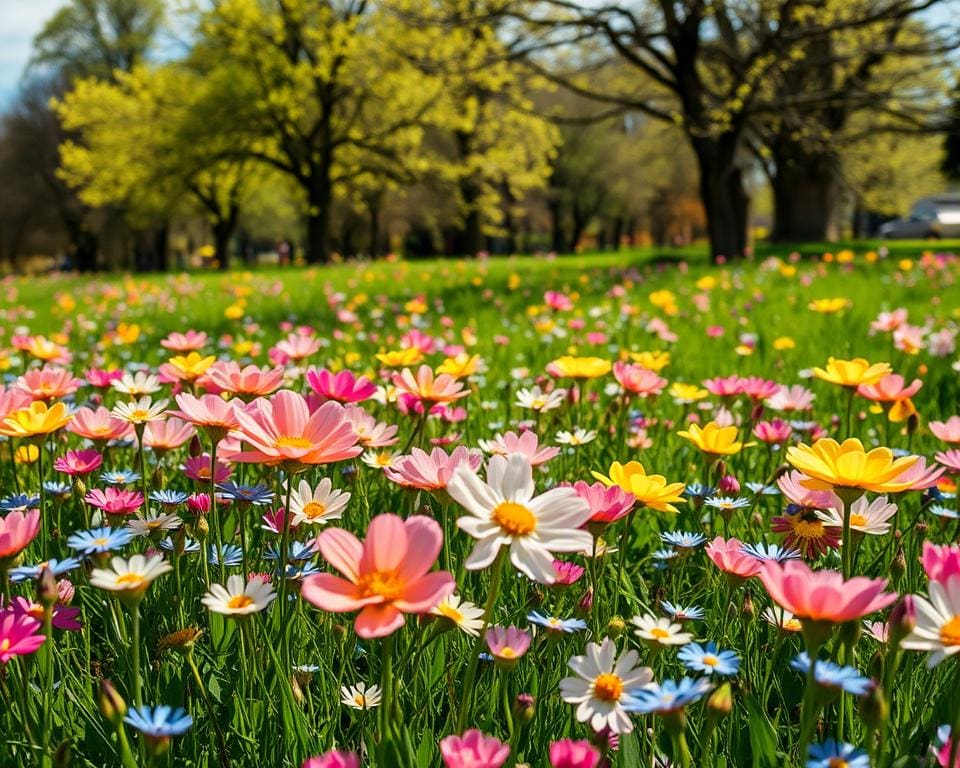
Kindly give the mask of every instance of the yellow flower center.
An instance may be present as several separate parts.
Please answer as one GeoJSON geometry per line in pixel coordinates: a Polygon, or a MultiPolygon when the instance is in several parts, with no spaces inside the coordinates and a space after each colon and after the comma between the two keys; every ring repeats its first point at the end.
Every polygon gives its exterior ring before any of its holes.
{"type": "Polygon", "coordinates": [[[545,400],[537,398],[531,401],[530,408],[537,410],[542,409],[546,404],[545,400]]]}
{"type": "Polygon", "coordinates": [[[376,460],[376,464],[381,467],[386,467],[391,465],[392,459],[392,455],[389,453],[382,453],[377,455],[376,460]]]}
{"type": "Polygon", "coordinates": [[[8,638],[4,638],[0,643],[0,652],[5,652],[9,650],[11,646],[11,642],[8,638]]]}
{"type": "Polygon", "coordinates": [[[366,701],[364,695],[358,694],[353,697],[354,702],[358,707],[362,708],[366,708],[366,701]]]}
{"type": "Polygon", "coordinates": [[[800,621],[796,618],[792,618],[784,622],[782,626],[785,630],[793,632],[798,632],[802,630],[802,625],[800,621]]]}
{"type": "Polygon", "coordinates": [[[462,622],[464,618],[462,613],[448,604],[442,604],[437,608],[441,614],[455,623],[458,624],[462,622]]]}
{"type": "Polygon", "coordinates": [[[830,758],[827,764],[829,768],[848,768],[849,764],[847,761],[842,758],[838,757],[830,758]]]}
{"type": "Polygon", "coordinates": [[[388,602],[398,599],[403,594],[403,584],[395,571],[375,571],[361,575],[356,585],[362,597],[381,596],[388,602]]]}
{"type": "Polygon", "coordinates": [[[242,595],[237,595],[230,598],[227,603],[227,607],[231,609],[242,609],[254,603],[254,600],[246,594],[240,594],[242,595]]]}
{"type": "Polygon", "coordinates": [[[109,543],[109,540],[105,538],[97,538],[99,539],[94,539],[91,543],[92,546],[100,547],[105,546],[109,543]]]}
{"type": "Polygon", "coordinates": [[[824,535],[824,531],[822,522],[818,520],[810,520],[798,519],[793,525],[794,533],[798,536],[805,539],[821,539],[824,535]]]}
{"type": "Polygon", "coordinates": [[[321,517],[325,514],[326,508],[323,504],[315,501],[311,501],[303,507],[303,513],[305,517],[312,520],[321,517]]]}
{"type": "Polygon", "coordinates": [[[663,628],[659,627],[654,627],[650,632],[651,636],[658,640],[664,639],[669,637],[670,635],[669,631],[663,628]]]}
{"type": "Polygon", "coordinates": [[[145,420],[149,414],[147,410],[143,409],[135,409],[130,412],[129,419],[131,421],[135,421],[137,422],[145,420]]]}
{"type": "Polygon", "coordinates": [[[527,536],[535,531],[537,524],[537,519],[530,509],[523,505],[514,502],[504,501],[498,505],[492,512],[491,519],[507,533],[512,536],[527,536]]]}
{"type": "Polygon", "coordinates": [[[614,701],[619,701],[623,692],[623,684],[621,680],[617,675],[610,673],[603,673],[596,678],[594,682],[593,689],[595,697],[603,701],[611,702],[614,701]]]}
{"type": "Polygon", "coordinates": [[[960,646],[960,615],[956,615],[940,628],[940,638],[943,645],[949,647],[960,646]]]}
{"type": "Polygon", "coordinates": [[[710,654],[706,654],[702,659],[703,664],[712,667],[716,667],[719,663],[719,659],[715,656],[710,654]]]}
{"type": "Polygon", "coordinates": [[[498,655],[503,658],[513,658],[517,655],[515,650],[511,647],[508,646],[501,649],[498,655]]]}
{"type": "Polygon", "coordinates": [[[854,513],[850,515],[850,525],[853,526],[862,527],[866,526],[867,522],[867,518],[862,515],[854,513]]]}
{"type": "Polygon", "coordinates": [[[145,579],[142,575],[134,573],[125,573],[118,576],[115,581],[116,586],[128,589],[134,589],[145,583],[145,579]]]}
{"type": "Polygon", "coordinates": [[[275,448],[290,448],[307,449],[313,446],[313,442],[308,439],[303,437],[287,436],[280,436],[275,443],[275,448]]]}
{"type": "Polygon", "coordinates": [[[34,604],[29,607],[26,612],[30,616],[35,619],[42,620],[44,616],[44,610],[42,606],[38,604],[34,604]]]}

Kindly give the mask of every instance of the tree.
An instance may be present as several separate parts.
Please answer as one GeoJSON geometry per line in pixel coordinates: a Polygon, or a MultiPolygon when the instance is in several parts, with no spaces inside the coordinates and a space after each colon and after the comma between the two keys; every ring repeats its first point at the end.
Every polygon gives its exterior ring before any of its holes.
{"type": "Polygon", "coordinates": [[[944,140],[944,155],[941,168],[944,175],[955,181],[960,179],[960,83],[955,87],[952,103],[949,110],[944,140]]]}

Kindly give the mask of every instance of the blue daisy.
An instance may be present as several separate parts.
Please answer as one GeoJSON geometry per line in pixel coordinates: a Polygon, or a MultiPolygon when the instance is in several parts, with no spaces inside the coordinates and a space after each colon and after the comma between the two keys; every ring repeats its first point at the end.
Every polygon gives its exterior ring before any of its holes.
{"type": "Polygon", "coordinates": [[[154,707],[144,705],[138,708],[131,708],[123,721],[146,736],[152,738],[165,738],[181,735],[187,731],[193,724],[193,718],[181,708],[173,708],[164,704],[154,707]]]}
{"type": "MultiPolygon", "coordinates": [[[[841,666],[827,660],[818,659],[815,664],[814,671],[814,677],[817,683],[822,687],[845,692],[858,696],[862,696],[872,689],[874,682],[869,678],[863,676],[855,668],[848,666],[841,666]]],[[[805,675],[809,672],[810,662],[807,652],[801,652],[790,664],[791,668],[799,671],[805,675]]]]}
{"type": "Polygon", "coordinates": [[[704,505],[714,509],[726,511],[745,508],[750,506],[752,502],[748,498],[742,497],[735,498],[711,496],[705,500],[704,505]]]}
{"type": "Polygon", "coordinates": [[[273,491],[267,486],[262,484],[252,485],[239,485],[232,481],[218,484],[217,487],[223,497],[232,501],[248,503],[254,505],[265,505],[270,503],[274,497],[273,491]]]}
{"type": "Polygon", "coordinates": [[[670,531],[661,534],[660,537],[663,542],[671,545],[679,549],[693,549],[702,545],[706,541],[706,537],[700,533],[680,531],[670,531]]]}
{"type": "Polygon", "coordinates": [[[705,613],[702,608],[695,606],[684,607],[667,601],[661,601],[661,608],[670,616],[674,619],[681,621],[688,620],[701,620],[705,618],[705,613]]]}
{"type": "Polygon", "coordinates": [[[561,619],[554,617],[548,617],[534,611],[527,615],[527,620],[534,624],[541,626],[552,632],[567,633],[573,633],[586,629],[587,625],[585,621],[575,618],[565,619],[561,619]]]}
{"type": "Polygon", "coordinates": [[[839,764],[847,768],[870,768],[869,756],[866,751],[849,744],[837,741],[831,738],[820,744],[811,744],[808,750],[808,758],[805,764],[806,768],[833,768],[839,764]]]}
{"type": "Polygon", "coordinates": [[[174,490],[155,490],[150,493],[150,499],[155,502],[165,507],[176,507],[186,502],[189,498],[190,494],[184,491],[174,490]]]}
{"type": "Polygon", "coordinates": [[[100,479],[109,485],[120,486],[131,484],[138,482],[141,478],[140,474],[131,470],[115,470],[101,473],[100,479]]]}
{"type": "Polygon", "coordinates": [[[761,561],[776,562],[782,562],[795,559],[800,559],[802,555],[798,550],[788,548],[773,544],[757,543],[759,544],[745,544],[740,548],[740,552],[761,561]]]}
{"type": "Polygon", "coordinates": [[[678,654],[678,658],[690,671],[703,673],[707,675],[732,676],[738,672],[740,663],[738,655],[734,651],[728,650],[718,650],[716,644],[711,641],[704,646],[698,643],[691,643],[683,647],[678,654]]]}
{"type": "Polygon", "coordinates": [[[129,529],[113,529],[109,527],[101,527],[75,533],[69,537],[67,543],[70,548],[78,551],[82,554],[86,555],[110,552],[120,549],[133,540],[135,534],[129,529]]]}
{"type": "Polygon", "coordinates": [[[661,683],[651,683],[647,687],[629,692],[621,702],[625,711],[642,714],[668,714],[680,710],[702,698],[713,687],[706,678],[691,678],[686,676],[677,681],[665,680],[661,683]]]}
{"type": "Polygon", "coordinates": [[[242,563],[243,555],[242,549],[238,545],[226,544],[218,549],[215,544],[211,544],[209,552],[209,564],[216,566],[222,565],[227,567],[236,566],[242,563]]]}
{"type": "Polygon", "coordinates": [[[80,566],[81,561],[74,557],[69,557],[61,561],[54,559],[35,565],[21,566],[14,568],[9,571],[9,578],[12,583],[18,583],[39,578],[41,572],[44,566],[48,567],[52,573],[54,577],[58,577],[80,566]]]}
{"type": "Polygon", "coordinates": [[[0,500],[0,511],[6,512],[17,511],[24,511],[38,507],[40,500],[39,495],[27,494],[16,494],[7,496],[0,500]]]}

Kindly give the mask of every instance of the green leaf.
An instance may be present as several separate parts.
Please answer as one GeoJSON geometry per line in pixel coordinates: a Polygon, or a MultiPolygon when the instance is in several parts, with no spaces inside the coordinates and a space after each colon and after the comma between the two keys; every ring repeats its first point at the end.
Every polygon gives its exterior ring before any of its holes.
{"type": "Polygon", "coordinates": [[[741,698],[749,713],[749,737],[754,768],[774,768],[778,765],[776,732],[755,698],[749,694],[741,698]]]}

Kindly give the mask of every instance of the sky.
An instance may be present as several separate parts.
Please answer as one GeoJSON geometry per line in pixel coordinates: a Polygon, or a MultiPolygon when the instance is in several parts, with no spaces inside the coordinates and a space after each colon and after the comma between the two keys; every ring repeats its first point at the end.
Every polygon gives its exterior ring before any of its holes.
{"type": "Polygon", "coordinates": [[[0,0],[0,105],[7,104],[15,93],[23,70],[30,57],[32,40],[42,28],[44,24],[64,2],[64,0],[0,0]]]}

